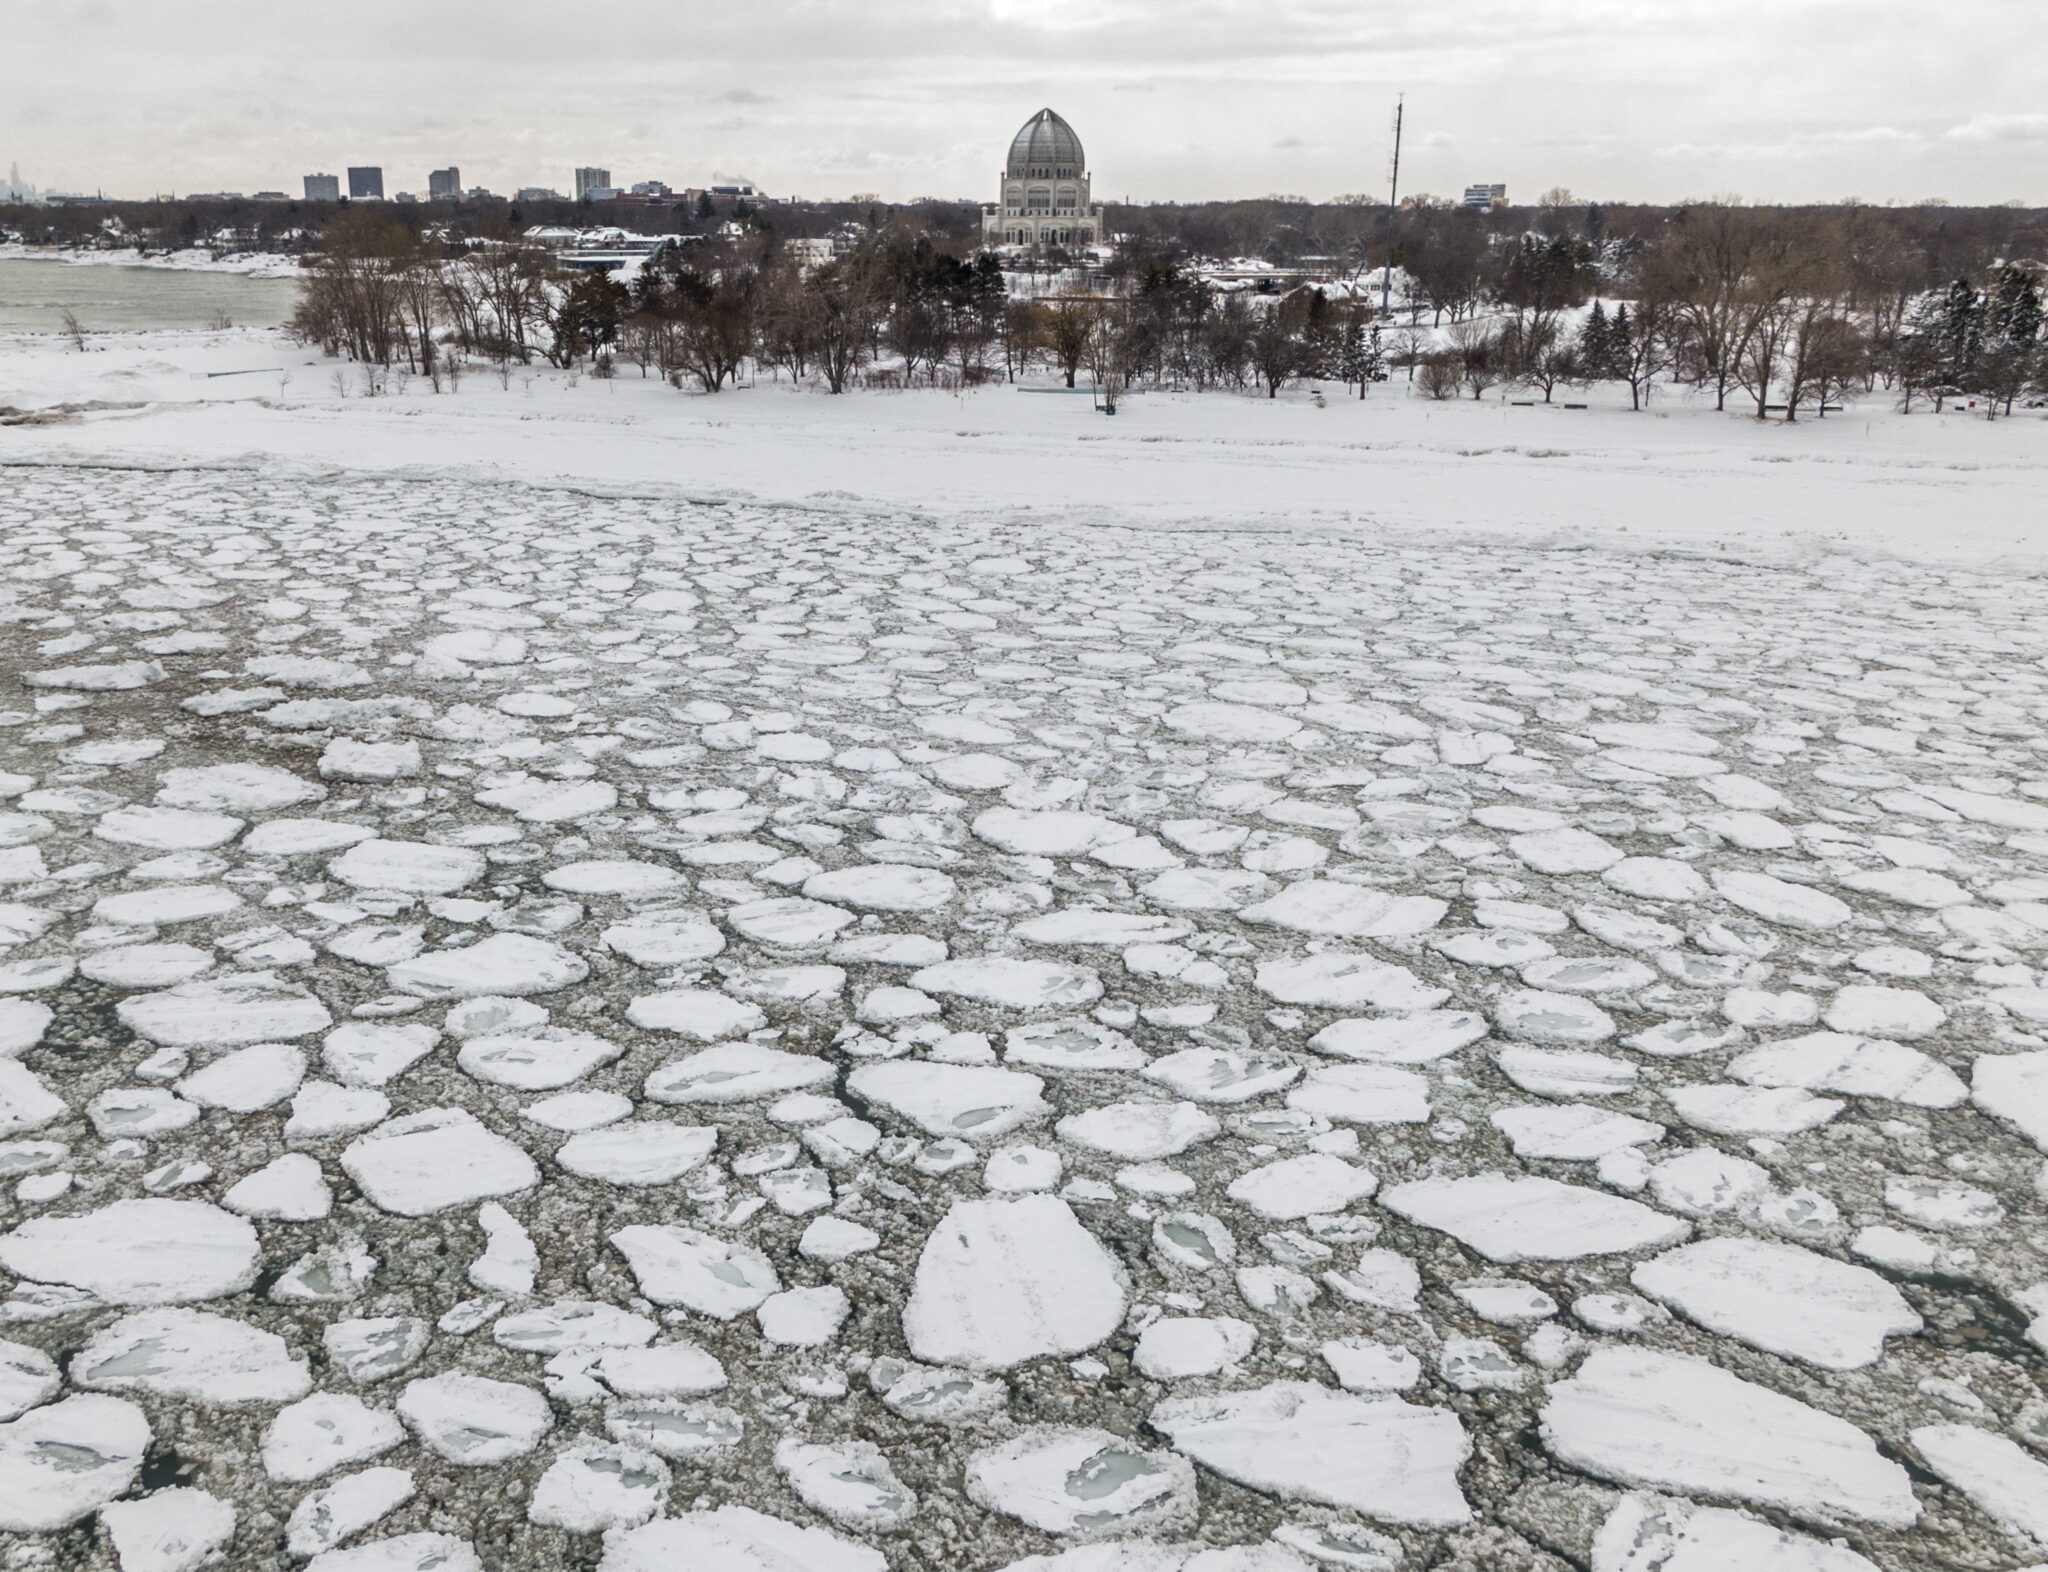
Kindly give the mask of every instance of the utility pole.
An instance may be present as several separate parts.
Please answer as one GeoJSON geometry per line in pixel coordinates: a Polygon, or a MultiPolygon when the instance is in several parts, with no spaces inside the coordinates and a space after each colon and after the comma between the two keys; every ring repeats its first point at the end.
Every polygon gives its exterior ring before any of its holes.
{"type": "Polygon", "coordinates": [[[1388,249],[1382,284],[1382,318],[1389,315],[1391,277],[1398,209],[1398,179],[1405,94],[1397,97],[1397,105],[1394,120],[1394,144],[1390,172],[1389,217],[1387,241],[1388,249]]]}

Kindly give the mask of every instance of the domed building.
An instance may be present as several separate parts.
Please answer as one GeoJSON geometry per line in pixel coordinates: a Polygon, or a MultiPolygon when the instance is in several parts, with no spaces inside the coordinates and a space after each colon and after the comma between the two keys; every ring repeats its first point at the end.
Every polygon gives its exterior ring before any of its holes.
{"type": "Polygon", "coordinates": [[[1018,131],[1010,147],[998,204],[984,204],[984,242],[991,245],[1029,246],[1034,245],[1091,246],[1104,238],[1101,206],[1090,203],[1090,180],[1080,139],[1064,119],[1047,107],[1038,112],[1018,131]]]}

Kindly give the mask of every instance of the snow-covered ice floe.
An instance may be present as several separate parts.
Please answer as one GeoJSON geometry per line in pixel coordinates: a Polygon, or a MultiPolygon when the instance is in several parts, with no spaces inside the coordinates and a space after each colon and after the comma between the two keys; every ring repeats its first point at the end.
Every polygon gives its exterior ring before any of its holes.
{"type": "Polygon", "coordinates": [[[751,1572],[1289,1572],[1499,1566],[1626,1572],[1843,1572],[2048,1557],[2048,1411],[2026,1378],[2048,1336],[2041,1212],[2048,1127],[2048,636],[2026,582],[1889,565],[1762,569],[1702,559],[974,521],[365,477],[10,469],[0,484],[0,1003],[0,1521],[30,1565],[420,1572],[527,1566],[751,1572]]]}

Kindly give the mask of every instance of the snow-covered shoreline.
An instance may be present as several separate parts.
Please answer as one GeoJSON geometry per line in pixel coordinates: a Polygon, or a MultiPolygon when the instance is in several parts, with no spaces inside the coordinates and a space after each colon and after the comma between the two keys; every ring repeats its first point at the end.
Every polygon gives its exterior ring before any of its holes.
{"type": "Polygon", "coordinates": [[[471,370],[452,388],[394,374],[366,398],[362,367],[326,358],[280,331],[91,333],[85,355],[53,336],[10,337],[0,358],[0,406],[70,412],[6,434],[6,457],[19,460],[469,477],[622,495],[670,495],[1128,530],[1308,534],[1426,544],[1479,541],[1632,554],[1671,552],[1791,566],[1835,559],[1899,560],[2025,575],[2048,572],[2048,522],[2037,503],[2048,475],[2048,422],[2033,411],[1994,424],[1960,412],[1899,414],[1881,393],[1825,420],[1761,423],[1674,396],[1634,413],[1623,396],[1584,409],[1412,398],[1400,382],[1374,387],[1366,400],[1146,392],[1106,421],[1082,398],[1037,398],[1000,384],[966,392],[856,391],[837,397],[771,380],[713,396],[679,392],[623,361],[610,381],[536,366],[471,370]]]}
{"type": "Polygon", "coordinates": [[[135,248],[110,249],[32,246],[14,242],[0,243],[0,261],[47,261],[77,266],[134,267],[174,271],[226,273],[253,277],[286,279],[298,277],[301,270],[298,258],[274,253],[239,253],[217,257],[203,247],[170,253],[146,254],[135,248]]]}

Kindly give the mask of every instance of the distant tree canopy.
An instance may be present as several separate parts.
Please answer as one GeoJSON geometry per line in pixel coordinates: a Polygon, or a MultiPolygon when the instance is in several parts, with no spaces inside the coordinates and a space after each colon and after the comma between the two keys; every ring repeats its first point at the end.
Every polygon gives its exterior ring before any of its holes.
{"type": "Polygon", "coordinates": [[[1622,381],[1638,405],[1669,379],[1793,418],[1855,387],[1895,389],[1906,405],[1963,398],[1996,413],[2045,390],[2041,314],[2048,211],[2001,207],[1757,207],[1726,200],[1659,207],[1584,203],[1557,189],[1539,207],[1475,209],[1418,197],[1396,214],[1365,198],[1315,205],[1290,196],[1214,204],[1111,205],[1109,256],[998,258],[982,250],[980,207],[968,202],[749,203],[710,196],[670,203],[466,200],[439,204],[186,201],[0,209],[0,232],[31,243],[297,251],[310,265],[298,330],[340,355],[437,374],[442,342],[503,366],[541,356],[563,366],[624,356],[648,373],[715,393],[754,370],[820,378],[835,392],[862,375],[905,382],[1018,375],[1038,363],[1064,378],[1277,391],[1292,379],[1365,386],[1395,370],[1438,398],[1622,381]],[[538,224],[595,225],[680,237],[635,284],[575,272],[524,236],[538,224]],[[1390,262],[1404,272],[1400,319],[1375,322],[1373,281],[1390,262]],[[836,257],[823,267],[801,267],[789,242],[831,237],[836,257]],[[1029,287],[1011,288],[1018,268],[1038,270],[1029,287]]]}

